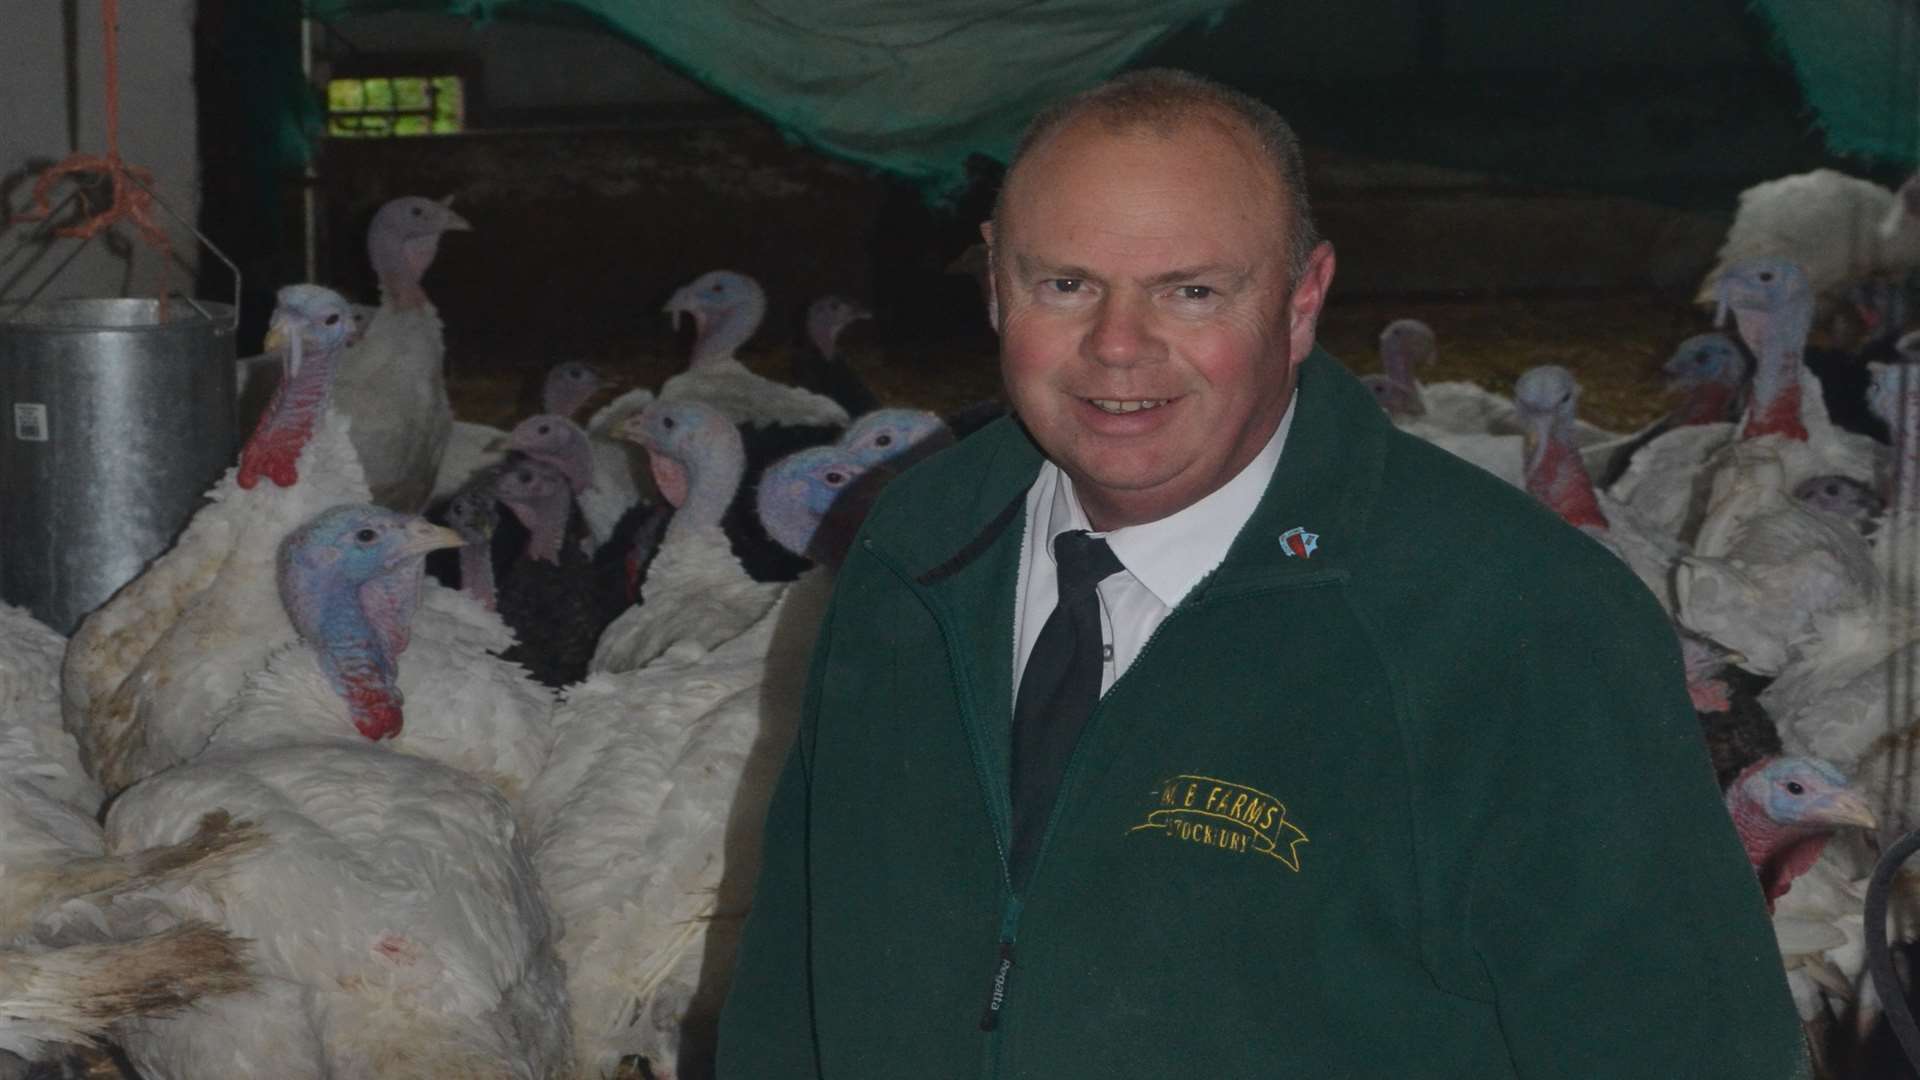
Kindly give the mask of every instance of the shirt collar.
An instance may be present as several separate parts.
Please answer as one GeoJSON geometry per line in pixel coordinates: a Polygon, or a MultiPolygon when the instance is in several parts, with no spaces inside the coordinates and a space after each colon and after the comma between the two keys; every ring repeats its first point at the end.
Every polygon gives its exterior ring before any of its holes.
{"type": "MultiPolygon", "coordinates": [[[[1235,538],[1253,514],[1273,477],[1294,417],[1299,396],[1297,389],[1274,433],[1255,458],[1223,486],[1198,501],[1162,519],[1101,534],[1125,569],[1169,609],[1177,606],[1197,582],[1221,563],[1235,538]]],[[[1053,540],[1059,533],[1075,529],[1092,530],[1069,477],[1049,461],[1042,469],[1054,473],[1052,497],[1045,505],[1048,516],[1043,529],[1046,557],[1054,560],[1053,540]]]]}

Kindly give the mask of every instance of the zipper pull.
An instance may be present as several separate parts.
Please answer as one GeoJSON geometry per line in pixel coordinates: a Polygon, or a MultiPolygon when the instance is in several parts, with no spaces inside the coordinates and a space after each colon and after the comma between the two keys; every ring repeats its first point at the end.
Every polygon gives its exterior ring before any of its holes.
{"type": "Polygon", "coordinates": [[[984,1032],[991,1031],[997,1026],[999,1013],[1004,1003],[1011,971],[1014,965],[1014,945],[1010,940],[999,943],[996,962],[988,1000],[978,1027],[984,1032]]]}

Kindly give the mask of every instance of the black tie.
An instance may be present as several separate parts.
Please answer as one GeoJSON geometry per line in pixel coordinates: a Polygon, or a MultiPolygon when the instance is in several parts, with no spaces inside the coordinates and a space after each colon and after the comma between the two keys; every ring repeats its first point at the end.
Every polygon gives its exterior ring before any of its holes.
{"type": "Polygon", "coordinates": [[[1098,582],[1124,568],[1105,541],[1082,531],[1067,531],[1054,538],[1054,550],[1058,574],[1058,603],[1044,624],[1029,657],[1015,699],[1011,758],[1012,844],[1009,867],[1016,890],[1023,887],[1070,756],[1088,718],[1099,699],[1104,657],[1097,589],[1098,582]]]}

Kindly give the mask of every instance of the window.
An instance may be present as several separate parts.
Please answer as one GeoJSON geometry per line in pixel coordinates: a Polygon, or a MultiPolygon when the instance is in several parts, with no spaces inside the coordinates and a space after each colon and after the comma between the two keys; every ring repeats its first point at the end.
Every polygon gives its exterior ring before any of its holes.
{"type": "Polygon", "coordinates": [[[458,75],[392,76],[333,78],[328,83],[328,135],[340,137],[383,137],[457,133],[465,130],[465,88],[463,79],[458,75]]]}

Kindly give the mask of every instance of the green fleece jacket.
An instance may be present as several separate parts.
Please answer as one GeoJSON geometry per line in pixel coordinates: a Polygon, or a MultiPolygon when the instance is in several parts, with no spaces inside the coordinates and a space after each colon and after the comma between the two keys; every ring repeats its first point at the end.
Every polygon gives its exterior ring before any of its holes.
{"type": "Polygon", "coordinates": [[[1013,614],[1026,494],[1042,458],[1020,426],[1005,420],[909,472],[883,495],[844,566],[816,651],[800,736],[768,814],[763,869],[719,1036],[722,1080],[1113,1077],[1658,1078],[1766,1080],[1806,1075],[1799,1030],[1757,886],[1721,804],[1686,694],[1676,639],[1653,598],[1613,556],[1507,485],[1392,427],[1358,381],[1318,350],[1303,365],[1295,421],[1270,488],[1222,564],[1179,604],[1096,708],[1075,748],[1025,894],[1011,895],[1006,868],[1013,614]]]}

